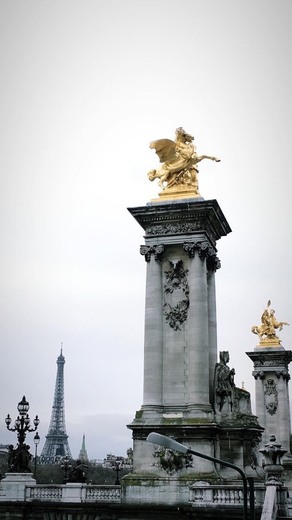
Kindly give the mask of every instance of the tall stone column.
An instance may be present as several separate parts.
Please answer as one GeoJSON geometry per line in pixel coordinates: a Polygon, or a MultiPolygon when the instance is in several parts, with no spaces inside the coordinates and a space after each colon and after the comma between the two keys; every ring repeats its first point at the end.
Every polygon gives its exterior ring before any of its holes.
{"type": "Polygon", "coordinates": [[[214,403],[214,372],[215,366],[217,362],[217,325],[216,302],[216,297],[215,276],[216,270],[220,268],[220,261],[215,255],[211,255],[207,260],[207,268],[208,270],[207,275],[208,297],[208,325],[209,347],[209,387],[210,401],[213,406],[214,403]]]}
{"type": "Polygon", "coordinates": [[[209,349],[208,320],[208,297],[207,282],[206,251],[208,247],[207,242],[198,242],[191,246],[184,244],[184,248],[189,252],[190,259],[189,270],[189,283],[190,297],[189,318],[188,335],[189,355],[188,359],[189,367],[188,396],[188,404],[190,409],[201,408],[201,405],[210,406],[209,389],[209,349]]]}
{"type": "MultiPolygon", "coordinates": [[[[210,388],[217,357],[215,285],[215,264],[211,268],[211,260],[216,257],[216,241],[228,234],[231,230],[216,200],[206,201],[196,200],[150,203],[143,207],[129,208],[130,212],[144,230],[145,245],[140,247],[147,263],[145,314],[144,363],[144,391],[142,408],[136,412],[134,420],[128,427],[133,431],[133,475],[128,481],[138,476],[143,485],[135,483],[127,492],[127,496],[136,499],[154,500],[152,484],[148,487],[150,477],[162,494],[157,500],[169,502],[169,479],[166,484],[168,492],[165,496],[163,479],[169,476],[170,462],[165,462],[163,453],[157,452],[146,440],[149,433],[153,431],[179,439],[184,439],[187,445],[209,456],[215,455],[219,427],[215,421],[211,402],[210,388]]],[[[216,473],[213,462],[202,458],[192,469],[185,460],[181,461],[180,474],[192,479],[194,471],[202,478],[216,473]]],[[[177,491],[180,486],[177,470],[172,484],[177,491]]]]}
{"type": "Polygon", "coordinates": [[[143,408],[153,408],[162,406],[162,379],[163,347],[162,306],[162,280],[161,257],[164,250],[164,245],[155,245],[151,246],[141,246],[140,251],[145,257],[147,263],[146,286],[145,313],[145,330],[144,353],[144,379],[143,408]]]}
{"type": "Polygon", "coordinates": [[[260,425],[265,428],[262,437],[262,444],[268,443],[271,435],[275,435],[280,444],[290,453],[290,439],[291,431],[288,382],[290,378],[288,366],[292,359],[292,351],[286,350],[281,346],[267,347],[256,347],[254,351],[246,353],[254,363],[254,368],[253,375],[255,379],[256,391],[256,412],[260,425]]]}

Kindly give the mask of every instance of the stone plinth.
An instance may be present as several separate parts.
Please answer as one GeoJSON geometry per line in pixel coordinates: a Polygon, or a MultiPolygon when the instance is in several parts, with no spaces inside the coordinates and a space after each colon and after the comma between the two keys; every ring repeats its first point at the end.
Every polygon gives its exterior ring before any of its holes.
{"type": "Polygon", "coordinates": [[[66,483],[66,484],[63,489],[63,493],[62,500],[65,502],[80,502],[82,499],[84,494],[84,490],[87,488],[86,484],[80,483],[66,483]]]}
{"type": "Polygon", "coordinates": [[[0,489],[0,501],[25,501],[25,490],[27,485],[32,485],[36,483],[35,479],[32,477],[32,473],[7,473],[1,482],[0,489]]]}

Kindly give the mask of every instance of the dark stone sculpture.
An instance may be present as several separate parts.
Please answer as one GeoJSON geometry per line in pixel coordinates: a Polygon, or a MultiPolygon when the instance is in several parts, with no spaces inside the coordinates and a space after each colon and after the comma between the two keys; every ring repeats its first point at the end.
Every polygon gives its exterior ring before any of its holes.
{"type": "Polygon", "coordinates": [[[79,460],[78,461],[77,459],[75,468],[72,469],[69,474],[68,478],[68,482],[75,483],[82,483],[86,482],[87,479],[85,471],[88,467],[88,466],[84,464],[79,460]]]}
{"type": "Polygon", "coordinates": [[[29,467],[29,463],[32,458],[32,456],[29,451],[30,447],[26,444],[18,444],[16,449],[14,449],[13,445],[9,445],[8,452],[8,460],[9,472],[18,473],[31,473],[31,468],[29,467]]]}

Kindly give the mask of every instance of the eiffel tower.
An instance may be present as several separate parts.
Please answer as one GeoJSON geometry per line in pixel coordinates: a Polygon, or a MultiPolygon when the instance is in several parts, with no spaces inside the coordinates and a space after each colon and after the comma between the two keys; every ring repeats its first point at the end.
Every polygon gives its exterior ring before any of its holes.
{"type": "Polygon", "coordinates": [[[62,346],[61,348],[61,352],[57,359],[57,373],[55,387],[54,399],[51,418],[48,433],[46,436],[46,440],[41,455],[41,463],[54,463],[59,462],[62,457],[67,456],[72,458],[70,448],[68,442],[68,436],[66,433],[64,404],[64,371],[65,359],[62,353],[62,346]]]}

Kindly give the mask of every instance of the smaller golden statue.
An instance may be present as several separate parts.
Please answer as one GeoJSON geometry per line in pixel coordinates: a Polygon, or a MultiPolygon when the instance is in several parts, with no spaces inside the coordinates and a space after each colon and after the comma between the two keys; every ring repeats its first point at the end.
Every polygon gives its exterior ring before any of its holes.
{"type": "Polygon", "coordinates": [[[159,195],[161,198],[168,199],[190,197],[200,197],[198,189],[198,168],[197,164],[204,159],[209,159],[217,162],[221,161],[215,157],[206,155],[197,156],[196,149],[193,143],[194,137],[184,131],[183,127],[179,127],[176,131],[175,141],[168,139],[162,139],[151,142],[149,147],[155,149],[162,165],[159,169],[148,171],[148,177],[150,181],[157,179],[159,187],[163,190],[159,195]]]}
{"type": "Polygon", "coordinates": [[[276,329],[282,330],[284,325],[290,325],[286,322],[278,322],[276,318],[274,309],[270,309],[271,301],[269,300],[265,309],[261,317],[261,325],[257,326],[253,326],[251,330],[254,334],[257,334],[260,339],[260,345],[265,346],[272,346],[281,344],[280,340],[276,334],[276,329]]]}

